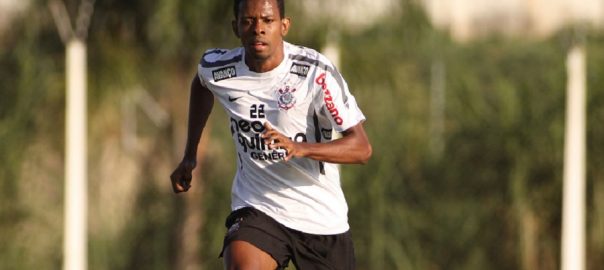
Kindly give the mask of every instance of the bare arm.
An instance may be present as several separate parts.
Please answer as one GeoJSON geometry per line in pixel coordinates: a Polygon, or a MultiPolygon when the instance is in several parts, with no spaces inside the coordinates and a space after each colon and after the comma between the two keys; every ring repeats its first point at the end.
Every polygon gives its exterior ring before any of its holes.
{"type": "Polygon", "coordinates": [[[286,161],[294,157],[304,157],[331,163],[348,164],[363,164],[367,163],[372,154],[372,149],[362,124],[360,123],[348,129],[342,133],[343,137],[326,143],[302,143],[294,142],[282,134],[272,128],[269,123],[265,123],[266,131],[263,136],[267,144],[271,149],[284,148],[287,152],[286,161]]]}
{"type": "Polygon", "coordinates": [[[199,142],[204,128],[213,106],[214,100],[213,95],[207,88],[202,85],[198,76],[195,76],[191,83],[190,92],[187,141],[184,153],[184,157],[178,166],[170,176],[174,192],[177,193],[186,191],[190,188],[190,184],[192,177],[192,172],[196,165],[196,156],[199,142]]]}

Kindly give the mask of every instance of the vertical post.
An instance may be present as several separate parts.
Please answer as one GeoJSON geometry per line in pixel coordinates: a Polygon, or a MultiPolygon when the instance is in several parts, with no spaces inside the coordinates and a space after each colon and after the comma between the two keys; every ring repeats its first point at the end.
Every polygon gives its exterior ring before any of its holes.
{"type": "Polygon", "coordinates": [[[78,13],[75,31],[72,25],[63,0],[49,0],[48,4],[62,41],[66,44],[66,78],[67,84],[66,99],[65,159],[65,184],[63,258],[63,270],[87,270],[87,135],[86,131],[87,105],[87,54],[85,41],[93,11],[95,0],[82,0],[78,13]]]}
{"type": "Polygon", "coordinates": [[[564,164],[563,185],[563,209],[561,259],[561,270],[585,270],[585,264],[585,113],[586,74],[585,59],[585,54],[583,46],[577,45],[570,50],[567,60],[567,97],[564,164]]]}
{"type": "Polygon", "coordinates": [[[87,266],[87,193],[87,173],[86,114],[87,109],[86,102],[86,46],[82,40],[74,38],[67,43],[66,64],[67,68],[66,77],[67,83],[66,136],[65,140],[66,148],[66,154],[65,171],[66,175],[65,192],[64,248],[64,270],[85,270],[87,266]]]}
{"type": "Polygon", "coordinates": [[[335,38],[331,38],[329,39],[328,39],[327,43],[322,50],[322,52],[338,69],[340,66],[340,48],[336,40],[332,40],[335,38]]]}
{"type": "MultiPolygon", "coordinates": [[[[341,63],[340,54],[339,37],[338,30],[331,29],[327,35],[327,39],[326,43],[322,49],[322,54],[326,56],[332,63],[336,68],[339,68],[341,63]]],[[[340,138],[342,135],[334,130],[332,132],[332,138],[335,139],[340,138]]]]}

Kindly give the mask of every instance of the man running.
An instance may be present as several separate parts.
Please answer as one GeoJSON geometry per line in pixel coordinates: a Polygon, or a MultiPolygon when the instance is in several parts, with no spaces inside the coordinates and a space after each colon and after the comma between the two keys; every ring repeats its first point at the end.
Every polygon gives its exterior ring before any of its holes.
{"type": "Polygon", "coordinates": [[[230,119],[229,123],[237,154],[237,169],[232,188],[232,211],[226,221],[227,230],[222,251],[226,269],[284,269],[291,260],[299,270],[316,269],[354,269],[355,257],[347,216],[348,208],[340,183],[339,164],[365,164],[373,152],[363,127],[364,117],[342,76],[328,59],[315,50],[291,44],[283,41],[290,27],[290,19],[285,17],[284,0],[234,0],[234,20],[231,27],[243,46],[231,50],[215,49],[207,50],[199,62],[197,74],[191,84],[190,106],[187,143],[183,159],[171,176],[173,190],[178,193],[186,191],[190,188],[191,173],[196,164],[197,146],[204,126],[213,106],[214,96],[221,103],[230,119]],[[332,131],[341,133],[341,137],[332,139],[332,131]]]}

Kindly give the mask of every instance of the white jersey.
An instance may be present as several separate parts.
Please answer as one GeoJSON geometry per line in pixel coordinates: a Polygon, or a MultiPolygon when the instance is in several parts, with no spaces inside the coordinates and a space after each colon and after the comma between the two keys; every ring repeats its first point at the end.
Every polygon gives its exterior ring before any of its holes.
{"type": "Polygon", "coordinates": [[[315,50],[297,46],[284,42],[284,60],[274,69],[268,72],[258,73],[251,71],[245,63],[245,51],[242,47],[231,50],[214,49],[206,51],[198,67],[198,75],[203,85],[208,88],[221,103],[230,118],[230,128],[238,156],[238,165],[232,188],[232,210],[251,206],[267,214],[286,227],[312,234],[338,234],[349,230],[347,215],[348,209],[341,187],[338,166],[306,158],[294,158],[285,163],[283,150],[270,150],[260,137],[264,130],[263,123],[268,122],[278,131],[297,142],[326,142],[331,140],[332,131],[341,132],[365,120],[345,81],[329,60],[315,50]]]}

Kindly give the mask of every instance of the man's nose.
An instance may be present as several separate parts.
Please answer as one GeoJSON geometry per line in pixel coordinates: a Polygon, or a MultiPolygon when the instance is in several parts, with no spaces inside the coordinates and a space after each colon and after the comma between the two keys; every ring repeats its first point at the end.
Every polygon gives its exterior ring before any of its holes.
{"type": "Polygon", "coordinates": [[[265,27],[263,23],[259,20],[256,20],[254,23],[253,27],[254,33],[258,35],[263,34],[265,34],[265,27]]]}

